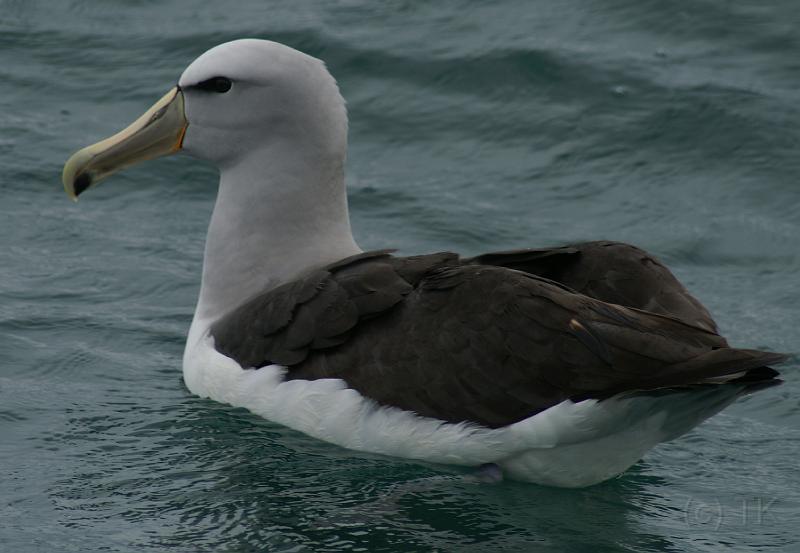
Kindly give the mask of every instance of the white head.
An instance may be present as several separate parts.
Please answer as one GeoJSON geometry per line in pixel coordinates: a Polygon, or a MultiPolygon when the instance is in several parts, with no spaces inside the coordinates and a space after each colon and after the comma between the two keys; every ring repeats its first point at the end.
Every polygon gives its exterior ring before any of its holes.
{"type": "Polygon", "coordinates": [[[184,95],[186,118],[189,124],[183,142],[183,150],[191,155],[211,161],[220,167],[239,162],[243,156],[258,154],[263,148],[273,146],[278,142],[302,146],[305,152],[344,158],[347,145],[347,119],[345,105],[335,81],[321,61],[284,45],[270,41],[254,39],[241,39],[216,46],[197,58],[183,73],[178,83],[184,95]]]}
{"type": "Polygon", "coordinates": [[[268,150],[293,157],[302,154],[303,162],[342,166],[346,155],[347,141],[347,116],[344,101],[333,78],[320,60],[278,43],[259,39],[241,39],[219,45],[202,54],[181,75],[178,84],[134,123],[116,135],[79,151],[65,165],[63,179],[68,194],[75,199],[79,194],[120,169],[141,161],[182,151],[211,162],[221,169],[250,162],[268,150]]]}

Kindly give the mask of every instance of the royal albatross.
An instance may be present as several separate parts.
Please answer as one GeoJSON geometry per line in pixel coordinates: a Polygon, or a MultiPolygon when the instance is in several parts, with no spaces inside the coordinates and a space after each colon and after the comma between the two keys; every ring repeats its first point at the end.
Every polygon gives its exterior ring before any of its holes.
{"type": "Polygon", "coordinates": [[[204,53],[183,72],[177,85],[126,130],[74,154],[64,167],[63,182],[73,199],[108,175],[135,162],[181,151],[214,164],[220,169],[219,189],[206,240],[201,288],[183,359],[184,382],[192,393],[243,408],[312,436],[352,449],[437,462],[476,466],[493,462],[513,478],[569,488],[590,485],[620,474],[657,443],[678,437],[746,392],[779,382],[769,365],[783,360],[782,354],[730,348],[705,308],[653,257],[631,245],[609,242],[592,242],[557,248],[498,252],[465,259],[449,252],[398,258],[390,250],[363,252],[352,238],[344,180],[348,116],[338,86],[321,61],[273,41],[247,39],[225,43],[204,53]]]}

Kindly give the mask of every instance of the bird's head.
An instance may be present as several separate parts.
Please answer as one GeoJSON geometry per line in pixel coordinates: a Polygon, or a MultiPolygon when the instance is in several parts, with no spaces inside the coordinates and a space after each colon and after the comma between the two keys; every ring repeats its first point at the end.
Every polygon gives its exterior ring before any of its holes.
{"type": "Polygon", "coordinates": [[[321,61],[291,48],[271,41],[255,39],[242,39],[219,45],[201,55],[183,72],[177,84],[130,126],[113,136],[78,151],[65,164],[62,177],[66,192],[73,199],[116,171],[139,162],[183,151],[195,157],[209,161],[221,168],[240,162],[244,157],[261,155],[267,149],[291,155],[300,148],[313,158],[343,160],[346,152],[347,118],[344,103],[335,81],[321,61]]]}

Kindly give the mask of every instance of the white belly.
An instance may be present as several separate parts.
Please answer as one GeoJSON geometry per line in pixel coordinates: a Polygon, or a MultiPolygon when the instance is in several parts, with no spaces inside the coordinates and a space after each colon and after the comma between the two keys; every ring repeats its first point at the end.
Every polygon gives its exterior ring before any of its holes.
{"type": "Polygon", "coordinates": [[[184,356],[183,375],[188,389],[196,395],[247,409],[258,415],[314,437],[349,449],[439,463],[475,466],[487,463],[497,463],[511,478],[560,487],[583,487],[601,482],[619,474],[636,462],[657,443],[676,437],[723,408],[736,398],[738,390],[732,386],[656,396],[619,396],[605,400],[566,401],[510,426],[494,429],[468,423],[452,424],[393,407],[382,407],[349,387],[340,379],[284,380],[285,366],[271,365],[254,370],[244,370],[234,361],[216,351],[203,323],[197,320],[192,324],[184,356]]]}

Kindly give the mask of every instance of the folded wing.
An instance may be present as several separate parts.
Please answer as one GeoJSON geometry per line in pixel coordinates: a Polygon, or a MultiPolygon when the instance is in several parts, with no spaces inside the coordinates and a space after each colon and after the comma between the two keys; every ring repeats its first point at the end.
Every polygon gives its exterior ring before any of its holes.
{"type": "MultiPolygon", "coordinates": [[[[722,336],[692,321],[615,304],[579,293],[561,283],[516,268],[552,257],[576,255],[568,251],[538,257],[530,251],[499,254],[463,261],[451,252],[404,258],[377,251],[349,258],[252,299],[217,322],[211,330],[217,349],[248,369],[275,363],[287,366],[289,379],[339,378],[374,401],[450,422],[469,421],[495,428],[516,422],[568,399],[603,398],[625,391],[646,391],[695,385],[740,377],[752,369],[760,369],[759,378],[771,378],[776,372],[759,368],[782,359],[779,354],[729,348],[722,336]]],[[[589,284],[590,290],[599,290],[600,284],[589,284]]]]}

